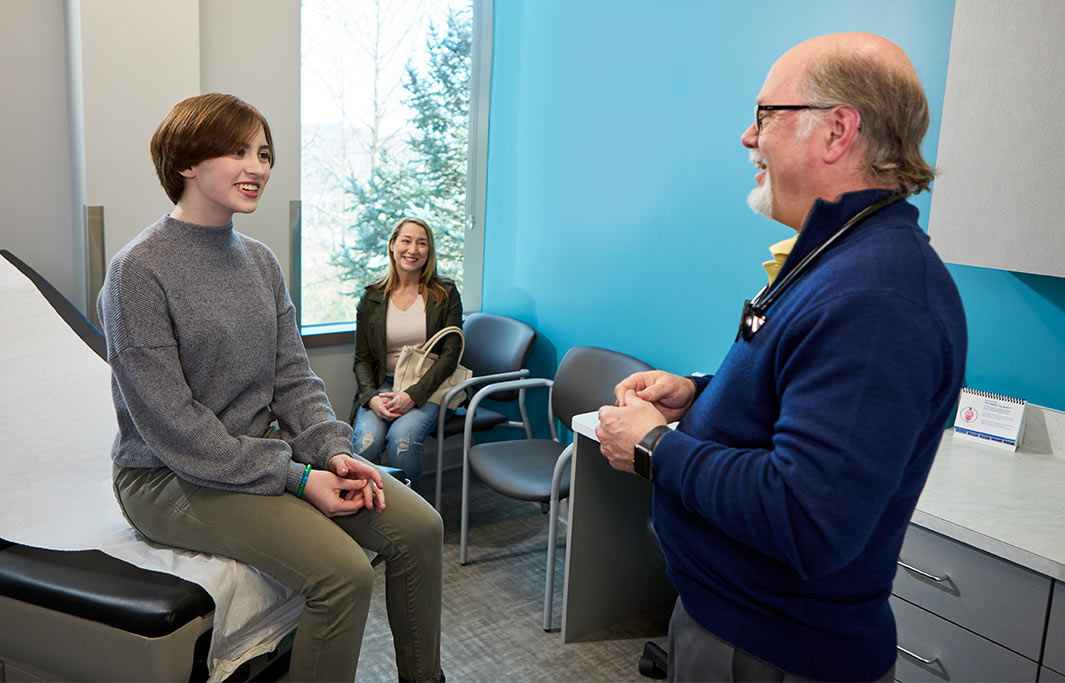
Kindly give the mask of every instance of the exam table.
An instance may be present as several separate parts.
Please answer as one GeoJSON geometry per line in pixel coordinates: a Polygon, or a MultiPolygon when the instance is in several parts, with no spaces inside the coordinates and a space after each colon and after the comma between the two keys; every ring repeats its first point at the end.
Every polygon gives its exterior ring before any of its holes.
{"type": "MultiPolygon", "coordinates": [[[[67,551],[42,549],[0,539],[0,681],[83,680],[183,681],[208,679],[207,663],[216,606],[210,594],[200,585],[167,573],[143,569],[96,550],[67,551]]],[[[103,337],[78,310],[43,278],[9,252],[0,249],[0,255],[29,279],[73,331],[99,356],[106,359],[103,337]]],[[[276,680],[287,671],[291,638],[283,638],[277,646],[239,665],[226,680],[276,680]]],[[[1,392],[10,387],[4,368],[0,368],[1,392]]],[[[0,435],[0,449],[7,447],[7,435],[0,435]]],[[[12,320],[1,320],[0,325],[12,325],[12,320]]],[[[108,458],[105,451],[96,457],[108,458]]]]}

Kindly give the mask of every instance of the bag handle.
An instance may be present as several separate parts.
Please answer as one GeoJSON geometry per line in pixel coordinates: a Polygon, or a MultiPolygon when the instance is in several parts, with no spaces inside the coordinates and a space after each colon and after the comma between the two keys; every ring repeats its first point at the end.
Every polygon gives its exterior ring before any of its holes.
{"type": "Polygon", "coordinates": [[[461,363],[461,359],[464,352],[465,339],[461,328],[457,326],[448,326],[440,330],[422,344],[420,348],[424,353],[419,360],[416,370],[420,376],[422,368],[429,353],[436,343],[449,334],[457,334],[462,342],[458,362],[461,363]]]}

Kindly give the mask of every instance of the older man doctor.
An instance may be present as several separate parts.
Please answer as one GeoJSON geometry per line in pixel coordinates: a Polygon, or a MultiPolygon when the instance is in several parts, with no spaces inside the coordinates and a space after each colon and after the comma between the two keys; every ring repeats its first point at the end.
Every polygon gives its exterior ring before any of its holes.
{"type": "Polygon", "coordinates": [[[853,33],[821,36],[799,44],[778,58],[757,97],[755,119],[740,139],[758,170],[749,202],[754,210],[799,231],[793,248],[773,283],[746,304],[736,342],[713,377],[681,377],[656,370],[631,376],[616,387],[617,405],[602,407],[598,432],[604,454],[616,469],[637,471],[654,481],[654,522],[679,598],[671,621],[669,671],[671,680],[892,680],[896,653],[895,623],[888,601],[900,546],[964,376],[966,324],[955,284],[917,223],[918,211],[906,198],[928,188],[934,174],[919,152],[929,119],[925,96],[913,66],[900,47],[875,34],[853,33]],[[679,419],[675,432],[664,425],[679,419]]]}

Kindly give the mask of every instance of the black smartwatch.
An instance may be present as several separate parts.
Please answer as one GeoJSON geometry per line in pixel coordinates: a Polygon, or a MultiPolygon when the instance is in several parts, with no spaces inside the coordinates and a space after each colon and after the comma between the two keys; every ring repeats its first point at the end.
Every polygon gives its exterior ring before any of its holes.
{"type": "Polygon", "coordinates": [[[634,448],[633,464],[635,473],[650,481],[654,482],[654,471],[652,465],[652,458],[655,447],[664,435],[671,430],[667,425],[659,425],[650,430],[647,434],[634,448]]]}

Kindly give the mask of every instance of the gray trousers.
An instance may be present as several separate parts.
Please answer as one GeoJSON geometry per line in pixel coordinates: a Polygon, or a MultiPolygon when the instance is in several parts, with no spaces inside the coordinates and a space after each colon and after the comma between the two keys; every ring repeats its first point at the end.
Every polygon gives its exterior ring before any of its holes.
{"type": "MultiPolygon", "coordinates": [[[[687,612],[678,597],[669,626],[668,677],[671,682],[685,681],[764,682],[804,682],[810,679],[786,672],[718,638],[694,621],[687,612]]],[[[894,667],[876,683],[889,683],[894,680],[894,667]]]]}
{"type": "Polygon", "coordinates": [[[363,548],[380,553],[386,561],[386,605],[394,642],[399,678],[413,681],[437,680],[440,670],[441,585],[442,573],[442,520],[430,504],[392,477],[384,476],[386,508],[382,513],[364,509],[350,516],[327,518],[311,504],[288,493],[277,496],[245,494],[197,486],[181,479],[167,468],[141,469],[115,467],[115,489],[127,518],[141,534],[161,544],[227,556],[253,566],[300,593],[307,600],[294,639],[289,679],[296,681],[354,681],[374,579],[373,570],[363,548]]]}

